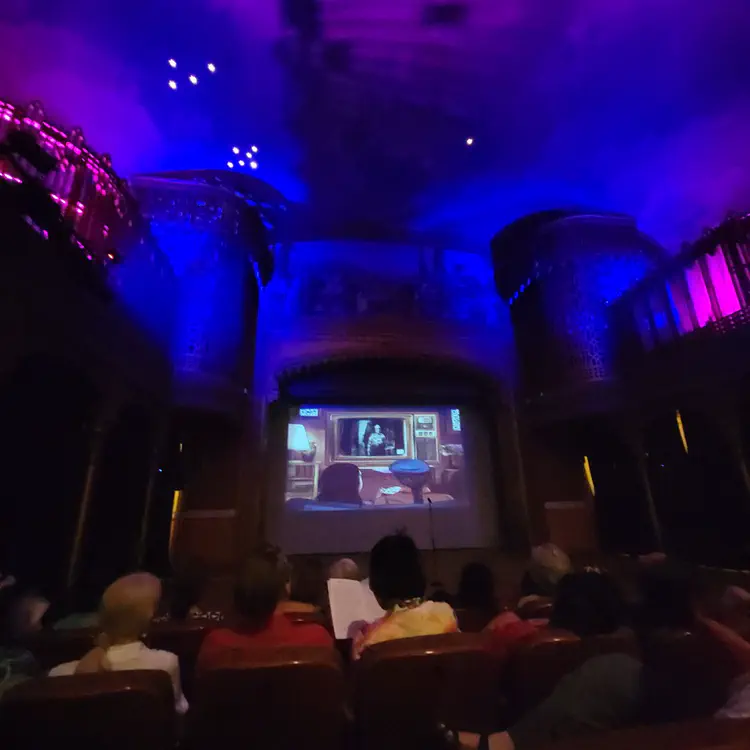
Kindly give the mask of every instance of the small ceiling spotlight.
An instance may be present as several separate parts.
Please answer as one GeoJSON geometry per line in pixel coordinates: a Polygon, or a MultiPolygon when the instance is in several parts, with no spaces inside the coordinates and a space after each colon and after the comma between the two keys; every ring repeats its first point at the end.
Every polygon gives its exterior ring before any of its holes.
{"type": "Polygon", "coordinates": [[[239,160],[238,164],[240,165],[238,166],[245,166],[245,162],[243,160],[239,160]]]}
{"type": "Polygon", "coordinates": [[[234,163],[230,161],[227,162],[227,167],[231,169],[234,168],[234,163]]]}
{"type": "Polygon", "coordinates": [[[258,151],[258,147],[254,145],[251,147],[251,151],[254,153],[257,153],[258,151]]]}
{"type": "Polygon", "coordinates": [[[215,73],[216,71],[216,66],[212,63],[208,63],[207,66],[208,71],[211,73],[215,73]]]}
{"type": "Polygon", "coordinates": [[[251,152],[249,150],[247,153],[246,151],[246,156],[248,159],[252,159],[253,157],[251,152]]]}
{"type": "Polygon", "coordinates": [[[236,155],[240,153],[240,149],[236,146],[232,148],[232,152],[236,155]]]}
{"type": "Polygon", "coordinates": [[[194,86],[195,85],[198,83],[198,78],[194,75],[190,75],[189,78],[190,84],[191,82],[194,86]]]}
{"type": "Polygon", "coordinates": [[[174,59],[170,59],[169,58],[168,63],[171,68],[176,68],[177,66],[177,64],[175,60],[174,59]]]}
{"type": "Polygon", "coordinates": [[[251,161],[250,163],[250,167],[253,169],[257,169],[258,167],[258,163],[255,161],[251,161]]]}
{"type": "Polygon", "coordinates": [[[168,83],[169,88],[173,90],[176,90],[177,86],[177,84],[174,80],[170,80],[168,83]]]}
{"type": "Polygon", "coordinates": [[[466,145],[470,146],[473,145],[474,141],[475,140],[471,137],[470,137],[466,139],[466,145]]]}

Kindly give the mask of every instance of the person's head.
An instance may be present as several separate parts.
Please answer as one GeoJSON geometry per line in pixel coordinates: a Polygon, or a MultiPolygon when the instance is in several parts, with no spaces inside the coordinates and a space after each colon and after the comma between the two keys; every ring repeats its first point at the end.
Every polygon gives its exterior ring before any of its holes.
{"type": "Polygon", "coordinates": [[[483,563],[473,562],[464,566],[461,572],[458,593],[459,601],[462,607],[482,609],[492,609],[495,605],[495,583],[494,576],[490,568],[483,563]]]}
{"type": "Polygon", "coordinates": [[[565,629],[581,637],[612,633],[623,624],[624,607],[618,588],[609,575],[596,572],[570,573],[560,580],[550,619],[550,625],[555,628],[565,629]]]}
{"type": "Polygon", "coordinates": [[[343,558],[333,563],[329,568],[328,577],[334,579],[361,580],[361,575],[357,563],[353,560],[349,558],[343,558]]]}
{"type": "Polygon", "coordinates": [[[143,572],[126,575],[118,579],[105,590],[101,600],[99,611],[99,620],[100,634],[97,641],[97,646],[86,654],[80,661],[76,669],[77,673],[108,671],[112,669],[105,652],[109,647],[139,641],[148,628],[158,606],[161,596],[161,582],[156,576],[143,572]]]}
{"type": "Polygon", "coordinates": [[[157,609],[161,596],[161,582],[156,576],[143,572],[139,572],[120,577],[106,589],[102,597],[99,612],[99,625],[109,644],[114,645],[137,641],[145,633],[157,609]]]}
{"type": "Polygon", "coordinates": [[[638,617],[639,625],[646,629],[676,629],[689,628],[694,622],[693,589],[689,570],[679,564],[668,561],[643,567],[639,575],[639,583],[641,604],[638,617]]]}
{"type": "Polygon", "coordinates": [[[291,576],[290,599],[294,601],[313,605],[317,607],[323,607],[326,599],[326,577],[324,568],[321,562],[314,558],[307,558],[294,563],[292,567],[291,576]]]}
{"type": "Polygon", "coordinates": [[[235,584],[234,595],[235,609],[246,625],[255,628],[265,628],[270,621],[279,602],[288,595],[289,581],[289,570],[285,563],[281,563],[279,557],[268,550],[253,553],[244,561],[235,584]]]}
{"type": "Polygon", "coordinates": [[[334,502],[356,504],[361,504],[360,492],[362,485],[361,472],[355,464],[349,463],[337,463],[326,467],[320,475],[318,499],[322,502],[334,502]]]}
{"type": "Polygon", "coordinates": [[[380,433],[381,431],[381,427],[379,424],[375,424],[374,427],[375,434],[376,433],[380,433]]]}
{"type": "Polygon", "coordinates": [[[567,554],[553,543],[546,543],[533,548],[528,568],[528,574],[536,590],[527,592],[547,596],[553,596],[560,580],[572,571],[571,561],[567,554]]]}
{"type": "Polygon", "coordinates": [[[370,554],[370,572],[369,581],[370,587],[381,606],[387,608],[406,600],[423,597],[426,586],[426,580],[421,564],[420,554],[412,538],[402,532],[381,538],[373,547],[370,554]]]}

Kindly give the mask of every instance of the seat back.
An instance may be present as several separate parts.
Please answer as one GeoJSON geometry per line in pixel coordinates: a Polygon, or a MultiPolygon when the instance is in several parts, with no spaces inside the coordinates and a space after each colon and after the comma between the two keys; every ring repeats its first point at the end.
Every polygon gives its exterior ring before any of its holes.
{"type": "Polygon", "coordinates": [[[637,727],[597,733],[555,742],[549,746],[549,750],[631,750],[642,750],[746,750],[750,744],[750,720],[717,720],[707,719],[645,727],[637,727]]]}
{"type": "Polygon", "coordinates": [[[58,747],[73,747],[83,750],[91,748],[106,748],[110,750],[162,750],[174,746],[176,739],[173,688],[169,677],[164,671],[136,670],[56,677],[43,677],[21,683],[7,692],[0,703],[0,723],[3,739],[3,750],[26,750],[49,747],[51,743],[58,747]]]}
{"type": "Polygon", "coordinates": [[[636,656],[638,652],[636,640],[631,631],[623,629],[609,635],[595,636],[582,639],[567,631],[543,629],[535,636],[522,644],[511,657],[505,677],[505,685],[511,708],[512,715],[517,716],[539,704],[551,694],[560,679],[580,666],[591,657],[611,653],[626,653],[636,656]]]}
{"type": "Polygon", "coordinates": [[[317,624],[324,628],[330,632],[333,629],[330,621],[323,612],[286,612],[284,616],[294,624],[317,624]]]}
{"type": "Polygon", "coordinates": [[[338,655],[334,650],[321,647],[282,647],[260,649],[249,654],[245,652],[229,667],[207,670],[197,675],[194,698],[188,717],[187,743],[191,750],[227,750],[253,747],[280,750],[335,750],[344,746],[347,728],[345,680],[338,655]]]}
{"type": "Polygon", "coordinates": [[[180,667],[180,675],[184,694],[190,700],[193,690],[195,666],[199,650],[206,635],[217,624],[207,620],[197,619],[182,621],[169,621],[152,625],[145,640],[150,648],[159,649],[172,652],[178,656],[180,667]]]}
{"type": "Polygon", "coordinates": [[[365,649],[355,669],[355,713],[357,720],[357,731],[362,747],[376,749],[417,748],[438,723],[484,733],[493,728],[498,715],[499,664],[489,650],[487,636],[480,634],[454,633],[441,635],[407,638],[374,645],[365,649]]]}

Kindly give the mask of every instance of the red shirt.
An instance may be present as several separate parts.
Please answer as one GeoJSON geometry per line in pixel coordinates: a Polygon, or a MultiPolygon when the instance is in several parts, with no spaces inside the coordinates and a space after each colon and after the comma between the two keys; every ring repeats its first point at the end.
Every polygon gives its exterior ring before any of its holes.
{"type": "Polygon", "coordinates": [[[275,614],[266,628],[258,629],[241,629],[219,628],[211,631],[202,642],[196,665],[198,670],[213,668],[240,661],[244,655],[259,648],[288,645],[301,646],[321,646],[334,648],[333,638],[323,626],[313,623],[294,623],[283,614],[275,614]]]}

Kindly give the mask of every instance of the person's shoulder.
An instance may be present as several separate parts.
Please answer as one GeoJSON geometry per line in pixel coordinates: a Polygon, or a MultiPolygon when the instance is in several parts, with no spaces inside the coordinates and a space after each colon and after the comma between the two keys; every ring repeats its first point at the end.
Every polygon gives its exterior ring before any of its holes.
{"type": "Polygon", "coordinates": [[[164,650],[147,648],[143,653],[144,661],[154,668],[168,670],[173,668],[179,665],[179,658],[175,653],[164,650]]]}
{"type": "Polygon", "coordinates": [[[78,664],[78,661],[73,661],[69,662],[63,663],[52,668],[49,672],[49,676],[66,676],[74,674],[76,668],[78,664]]]}

